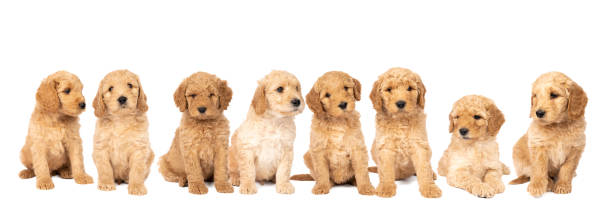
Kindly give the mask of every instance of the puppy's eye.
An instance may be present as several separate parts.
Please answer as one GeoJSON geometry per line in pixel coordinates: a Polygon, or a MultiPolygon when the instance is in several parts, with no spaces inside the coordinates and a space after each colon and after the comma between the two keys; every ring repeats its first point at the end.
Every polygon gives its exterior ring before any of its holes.
{"type": "Polygon", "coordinates": [[[198,95],[194,94],[188,95],[192,98],[194,98],[198,95]]]}
{"type": "Polygon", "coordinates": [[[65,94],[70,94],[71,90],[71,89],[68,88],[63,91],[65,94]]]}
{"type": "Polygon", "coordinates": [[[479,115],[474,115],[473,118],[477,120],[481,119],[482,117],[479,115]]]}
{"type": "Polygon", "coordinates": [[[214,97],[216,95],[214,93],[210,93],[209,96],[210,97],[214,97]]]}
{"type": "Polygon", "coordinates": [[[281,93],[285,90],[284,89],[283,87],[279,87],[275,90],[279,93],[281,93]]]}
{"type": "Polygon", "coordinates": [[[348,91],[348,87],[346,86],[343,87],[345,91],[348,91]]]}
{"type": "Polygon", "coordinates": [[[326,92],[325,97],[329,98],[331,96],[328,92],[327,94],[326,92]]]}
{"type": "Polygon", "coordinates": [[[551,93],[550,96],[551,99],[554,99],[558,97],[560,95],[554,94],[556,93],[551,93]]]}
{"type": "Polygon", "coordinates": [[[299,91],[299,87],[297,85],[296,87],[296,91],[299,91]]]}
{"type": "Polygon", "coordinates": [[[391,88],[387,88],[386,90],[387,92],[391,92],[392,89],[391,88]]]}
{"type": "Polygon", "coordinates": [[[111,92],[112,91],[114,87],[112,86],[110,87],[109,87],[108,91],[111,92]]]}
{"type": "Polygon", "coordinates": [[[128,83],[128,86],[130,89],[134,87],[133,86],[131,83],[128,83]]]}
{"type": "Polygon", "coordinates": [[[458,119],[459,119],[460,116],[456,116],[453,118],[458,119]]]}
{"type": "Polygon", "coordinates": [[[414,89],[412,87],[408,87],[407,91],[412,91],[414,89]]]}

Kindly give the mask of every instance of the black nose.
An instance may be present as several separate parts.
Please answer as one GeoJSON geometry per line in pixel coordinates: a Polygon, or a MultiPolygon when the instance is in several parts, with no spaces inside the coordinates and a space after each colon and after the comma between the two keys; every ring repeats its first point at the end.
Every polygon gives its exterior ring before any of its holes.
{"type": "Polygon", "coordinates": [[[467,135],[469,131],[467,128],[461,128],[460,130],[459,128],[459,133],[463,136],[467,135]]]}
{"type": "Polygon", "coordinates": [[[537,110],[536,112],[536,116],[539,118],[543,118],[544,117],[546,112],[542,110],[537,110]]]}
{"type": "Polygon", "coordinates": [[[291,104],[295,107],[299,107],[301,103],[301,101],[299,99],[295,98],[291,100],[291,104]]]}
{"type": "Polygon", "coordinates": [[[80,102],[82,103],[79,103],[79,107],[82,109],[85,109],[86,105],[84,102],[80,102]]]}
{"type": "Polygon", "coordinates": [[[347,102],[341,102],[339,105],[340,108],[344,110],[344,108],[345,110],[347,106],[347,102]]]}
{"type": "Polygon", "coordinates": [[[206,107],[198,107],[198,111],[201,113],[205,113],[207,109],[206,107]]]}
{"type": "Polygon", "coordinates": [[[121,96],[117,99],[119,103],[123,105],[124,104],[126,103],[127,99],[127,97],[123,96],[121,96]]]}
{"type": "Polygon", "coordinates": [[[402,101],[398,101],[397,100],[396,105],[398,108],[403,109],[405,107],[406,103],[405,101],[401,100],[402,101]]]}

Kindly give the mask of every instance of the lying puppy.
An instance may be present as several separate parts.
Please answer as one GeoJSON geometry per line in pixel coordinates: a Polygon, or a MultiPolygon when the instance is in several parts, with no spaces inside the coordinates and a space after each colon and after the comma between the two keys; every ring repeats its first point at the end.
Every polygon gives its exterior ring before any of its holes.
{"type": "Polygon", "coordinates": [[[214,178],[216,191],[223,193],[233,193],[233,188],[228,180],[227,162],[229,129],[229,122],[222,112],[227,109],[232,97],[232,90],[227,86],[227,82],[218,78],[214,75],[202,72],[198,72],[185,79],[174,93],[174,100],[176,105],[183,114],[181,122],[168,153],[161,157],[159,163],[159,170],[168,182],[177,182],[182,187],[188,185],[190,194],[205,194],[208,190],[203,181],[214,178]]]}
{"type": "Polygon", "coordinates": [[[229,160],[230,172],[230,179],[233,185],[240,186],[240,194],[253,194],[257,192],[255,181],[276,181],[276,192],[284,194],[294,194],[294,187],[289,181],[290,172],[293,158],[293,145],[296,134],[296,129],[294,121],[294,116],[302,112],[304,108],[300,83],[294,75],[284,71],[273,71],[261,80],[256,90],[246,119],[234,133],[232,137],[229,160]]]}
{"type": "Polygon", "coordinates": [[[77,184],[88,184],[93,183],[92,177],[86,174],[84,170],[82,151],[82,142],[79,131],[80,126],[79,121],[79,116],[85,109],[86,104],[82,92],[83,85],[78,77],[70,73],[63,71],[59,71],[49,76],[43,80],[36,94],[36,106],[34,111],[31,116],[26,142],[21,151],[20,157],[21,161],[26,168],[19,173],[19,177],[23,179],[37,177],[36,186],[38,189],[45,190],[53,189],[54,185],[51,178],[51,174],[57,174],[62,178],[68,179],[73,178],[77,184]]]}
{"type": "Polygon", "coordinates": [[[361,88],[360,82],[343,72],[333,71],[326,73],[318,79],[306,97],[308,106],[314,114],[311,126],[310,148],[304,156],[305,165],[310,169],[310,175],[306,174],[292,176],[293,180],[316,180],[315,185],[312,190],[312,194],[327,194],[333,184],[356,184],[360,194],[367,195],[374,195],[374,189],[370,181],[367,168],[368,162],[368,156],[359,119],[360,115],[355,109],[355,102],[360,100],[361,88]]]}
{"type": "Polygon", "coordinates": [[[452,133],[451,142],[448,148],[444,153],[438,165],[438,171],[441,176],[446,176],[448,184],[455,187],[463,189],[479,197],[488,198],[492,197],[496,194],[503,192],[505,188],[501,179],[502,174],[509,175],[509,170],[499,159],[498,145],[496,141],[496,136],[505,121],[503,114],[496,106],[493,101],[485,97],[476,95],[465,96],[454,103],[453,108],[449,116],[450,123],[449,132],[452,133]]]}
{"type": "Polygon", "coordinates": [[[98,189],[105,191],[115,190],[115,183],[129,182],[128,193],[134,195],[145,195],[147,192],[144,182],[148,175],[150,166],[154,158],[148,138],[148,121],[145,113],[148,109],[145,96],[138,76],[126,70],[118,70],[107,74],[101,82],[96,96],[93,103],[97,120],[94,138],[93,158],[98,172],[98,189]]]}
{"type": "Polygon", "coordinates": [[[571,183],[585,146],[585,134],[586,122],[584,118],[585,108],[588,101],[586,94],[580,86],[565,75],[559,72],[551,72],[542,75],[533,83],[530,116],[533,120],[527,132],[515,145],[513,149],[513,160],[518,177],[509,184],[519,184],[531,181],[527,190],[533,196],[539,197],[546,191],[562,194],[570,193],[572,188],[571,183]]]}
{"type": "Polygon", "coordinates": [[[395,196],[396,190],[395,180],[404,179],[416,174],[422,196],[429,198],[441,197],[441,191],[434,182],[435,176],[430,163],[431,153],[426,131],[426,117],[424,110],[426,90],[418,74],[403,68],[392,68],[380,76],[373,86],[370,97],[377,112],[376,117],[376,136],[371,150],[372,156],[379,168],[371,168],[372,171],[378,171],[380,178],[380,182],[376,190],[377,195],[383,197],[395,196]]]}

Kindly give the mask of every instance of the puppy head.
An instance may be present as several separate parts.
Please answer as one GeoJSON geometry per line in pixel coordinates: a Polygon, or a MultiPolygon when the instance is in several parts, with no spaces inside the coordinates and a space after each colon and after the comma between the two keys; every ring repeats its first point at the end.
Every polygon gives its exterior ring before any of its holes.
{"type": "Polygon", "coordinates": [[[77,116],[85,110],[85,100],[82,94],[83,86],[79,78],[75,75],[65,71],[60,71],[50,75],[44,79],[39,87],[36,95],[37,105],[43,110],[47,112],[58,112],[61,114],[72,116],[77,116]]]}
{"type": "Polygon", "coordinates": [[[454,103],[453,108],[449,116],[450,123],[449,132],[453,134],[453,136],[466,141],[486,140],[495,137],[499,131],[505,120],[504,116],[494,103],[493,101],[485,97],[476,95],[471,95],[463,97],[454,103]]]}
{"type": "Polygon", "coordinates": [[[251,105],[255,111],[257,115],[262,115],[267,112],[271,114],[279,117],[294,116],[302,112],[304,108],[303,98],[301,92],[301,85],[294,75],[285,71],[278,71],[274,70],[258,82],[258,86],[254,94],[251,105]]]}
{"type": "Polygon", "coordinates": [[[355,102],[360,100],[361,90],[361,83],[344,72],[336,71],[332,71],[326,73],[317,80],[311,90],[307,95],[307,102],[309,107],[317,117],[327,115],[334,117],[338,117],[351,112],[355,109],[355,102]]]}
{"type": "Polygon", "coordinates": [[[541,75],[533,84],[532,90],[531,109],[530,117],[534,119],[537,122],[544,124],[558,123],[570,120],[576,120],[583,117],[585,108],[588,101],[586,94],[581,87],[564,74],[559,72],[551,72],[541,75]]]}
{"type": "Polygon", "coordinates": [[[186,111],[191,117],[203,120],[204,119],[211,119],[216,118],[222,114],[224,109],[226,110],[232,98],[232,90],[227,86],[227,82],[213,75],[203,72],[198,72],[193,74],[184,80],[183,81],[176,90],[174,94],[174,100],[176,105],[179,109],[182,112],[186,111]]]}
{"type": "Polygon", "coordinates": [[[102,117],[108,114],[113,115],[123,115],[128,114],[143,113],[147,111],[148,107],[146,103],[146,96],[143,90],[138,76],[135,74],[127,70],[117,70],[106,75],[100,83],[97,94],[94,99],[93,105],[95,110],[95,115],[98,117],[102,117]]]}
{"type": "Polygon", "coordinates": [[[426,90],[418,74],[415,73],[408,69],[402,68],[392,68],[380,76],[373,86],[370,96],[375,109],[379,113],[393,114],[400,113],[408,114],[415,113],[415,111],[424,109],[425,101],[425,94],[426,90]]]}

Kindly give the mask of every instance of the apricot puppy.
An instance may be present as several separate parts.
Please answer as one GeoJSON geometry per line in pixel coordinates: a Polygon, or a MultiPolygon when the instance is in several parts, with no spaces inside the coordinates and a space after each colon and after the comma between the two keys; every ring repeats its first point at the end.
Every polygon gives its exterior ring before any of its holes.
{"type": "Polygon", "coordinates": [[[150,147],[148,136],[148,121],[146,115],[148,108],[146,101],[146,96],[143,90],[138,76],[127,70],[119,70],[108,73],[101,82],[96,96],[93,103],[97,120],[94,138],[93,158],[98,171],[98,189],[105,191],[115,190],[115,183],[128,183],[128,193],[134,195],[145,195],[147,191],[144,182],[148,175],[150,166],[154,158],[154,154],[150,147]]]}
{"type": "Polygon", "coordinates": [[[442,176],[446,176],[448,184],[455,187],[463,189],[478,197],[489,198],[504,191],[505,187],[501,179],[502,174],[509,175],[509,170],[499,159],[498,145],[496,141],[496,136],[505,121],[504,116],[501,111],[497,108],[493,101],[483,96],[475,95],[469,95],[463,97],[454,103],[453,108],[449,116],[449,132],[452,133],[451,142],[448,148],[444,153],[438,165],[438,173],[442,176]]]}
{"type": "Polygon", "coordinates": [[[376,112],[376,136],[371,151],[373,159],[379,168],[371,168],[372,171],[378,171],[380,178],[380,182],[376,190],[377,195],[383,197],[395,196],[396,190],[395,180],[408,178],[416,173],[421,195],[428,198],[436,198],[441,196],[441,191],[434,182],[436,176],[432,169],[430,162],[431,156],[431,151],[428,141],[426,129],[426,114],[424,113],[425,97],[426,90],[418,74],[404,68],[392,68],[380,76],[373,86],[370,96],[376,112]]]}
{"type": "Polygon", "coordinates": [[[80,127],[79,116],[85,109],[85,100],[82,94],[83,85],[77,76],[64,71],[59,71],[45,78],[38,89],[36,96],[36,106],[31,116],[26,142],[21,151],[20,157],[21,161],[26,168],[19,173],[19,178],[26,179],[36,176],[36,188],[43,190],[53,189],[54,185],[51,178],[52,174],[56,174],[65,179],[73,178],[77,184],[90,184],[94,181],[84,170],[82,151],[82,142],[79,131],[80,127]]]}
{"type": "Polygon", "coordinates": [[[312,194],[327,194],[333,184],[356,184],[359,193],[365,195],[374,195],[374,189],[370,181],[367,168],[368,162],[368,156],[359,119],[360,115],[355,109],[355,102],[360,100],[361,90],[361,83],[344,72],[332,71],[326,73],[318,79],[306,97],[308,106],[314,114],[311,126],[310,146],[308,151],[304,156],[305,165],[310,169],[310,175],[296,175],[291,178],[297,180],[315,180],[315,185],[312,190],[312,194]]]}
{"type": "Polygon", "coordinates": [[[571,183],[585,146],[585,133],[586,123],[584,115],[588,99],[586,94],[578,84],[562,73],[558,72],[550,72],[542,75],[533,83],[530,116],[533,120],[526,134],[520,138],[513,148],[513,160],[518,177],[509,184],[519,184],[531,181],[527,189],[532,196],[538,197],[547,191],[562,194],[570,193],[572,188],[571,183]]]}
{"type": "Polygon", "coordinates": [[[208,190],[203,181],[214,179],[216,191],[223,193],[232,193],[233,189],[228,179],[227,163],[229,130],[229,122],[222,112],[228,107],[232,97],[232,90],[227,86],[227,82],[218,78],[214,75],[202,72],[197,72],[185,79],[174,93],[174,100],[176,105],[183,114],[180,125],[177,129],[169,152],[161,157],[159,163],[159,169],[166,181],[176,182],[182,187],[188,185],[189,192],[195,194],[205,194],[208,190]]]}

